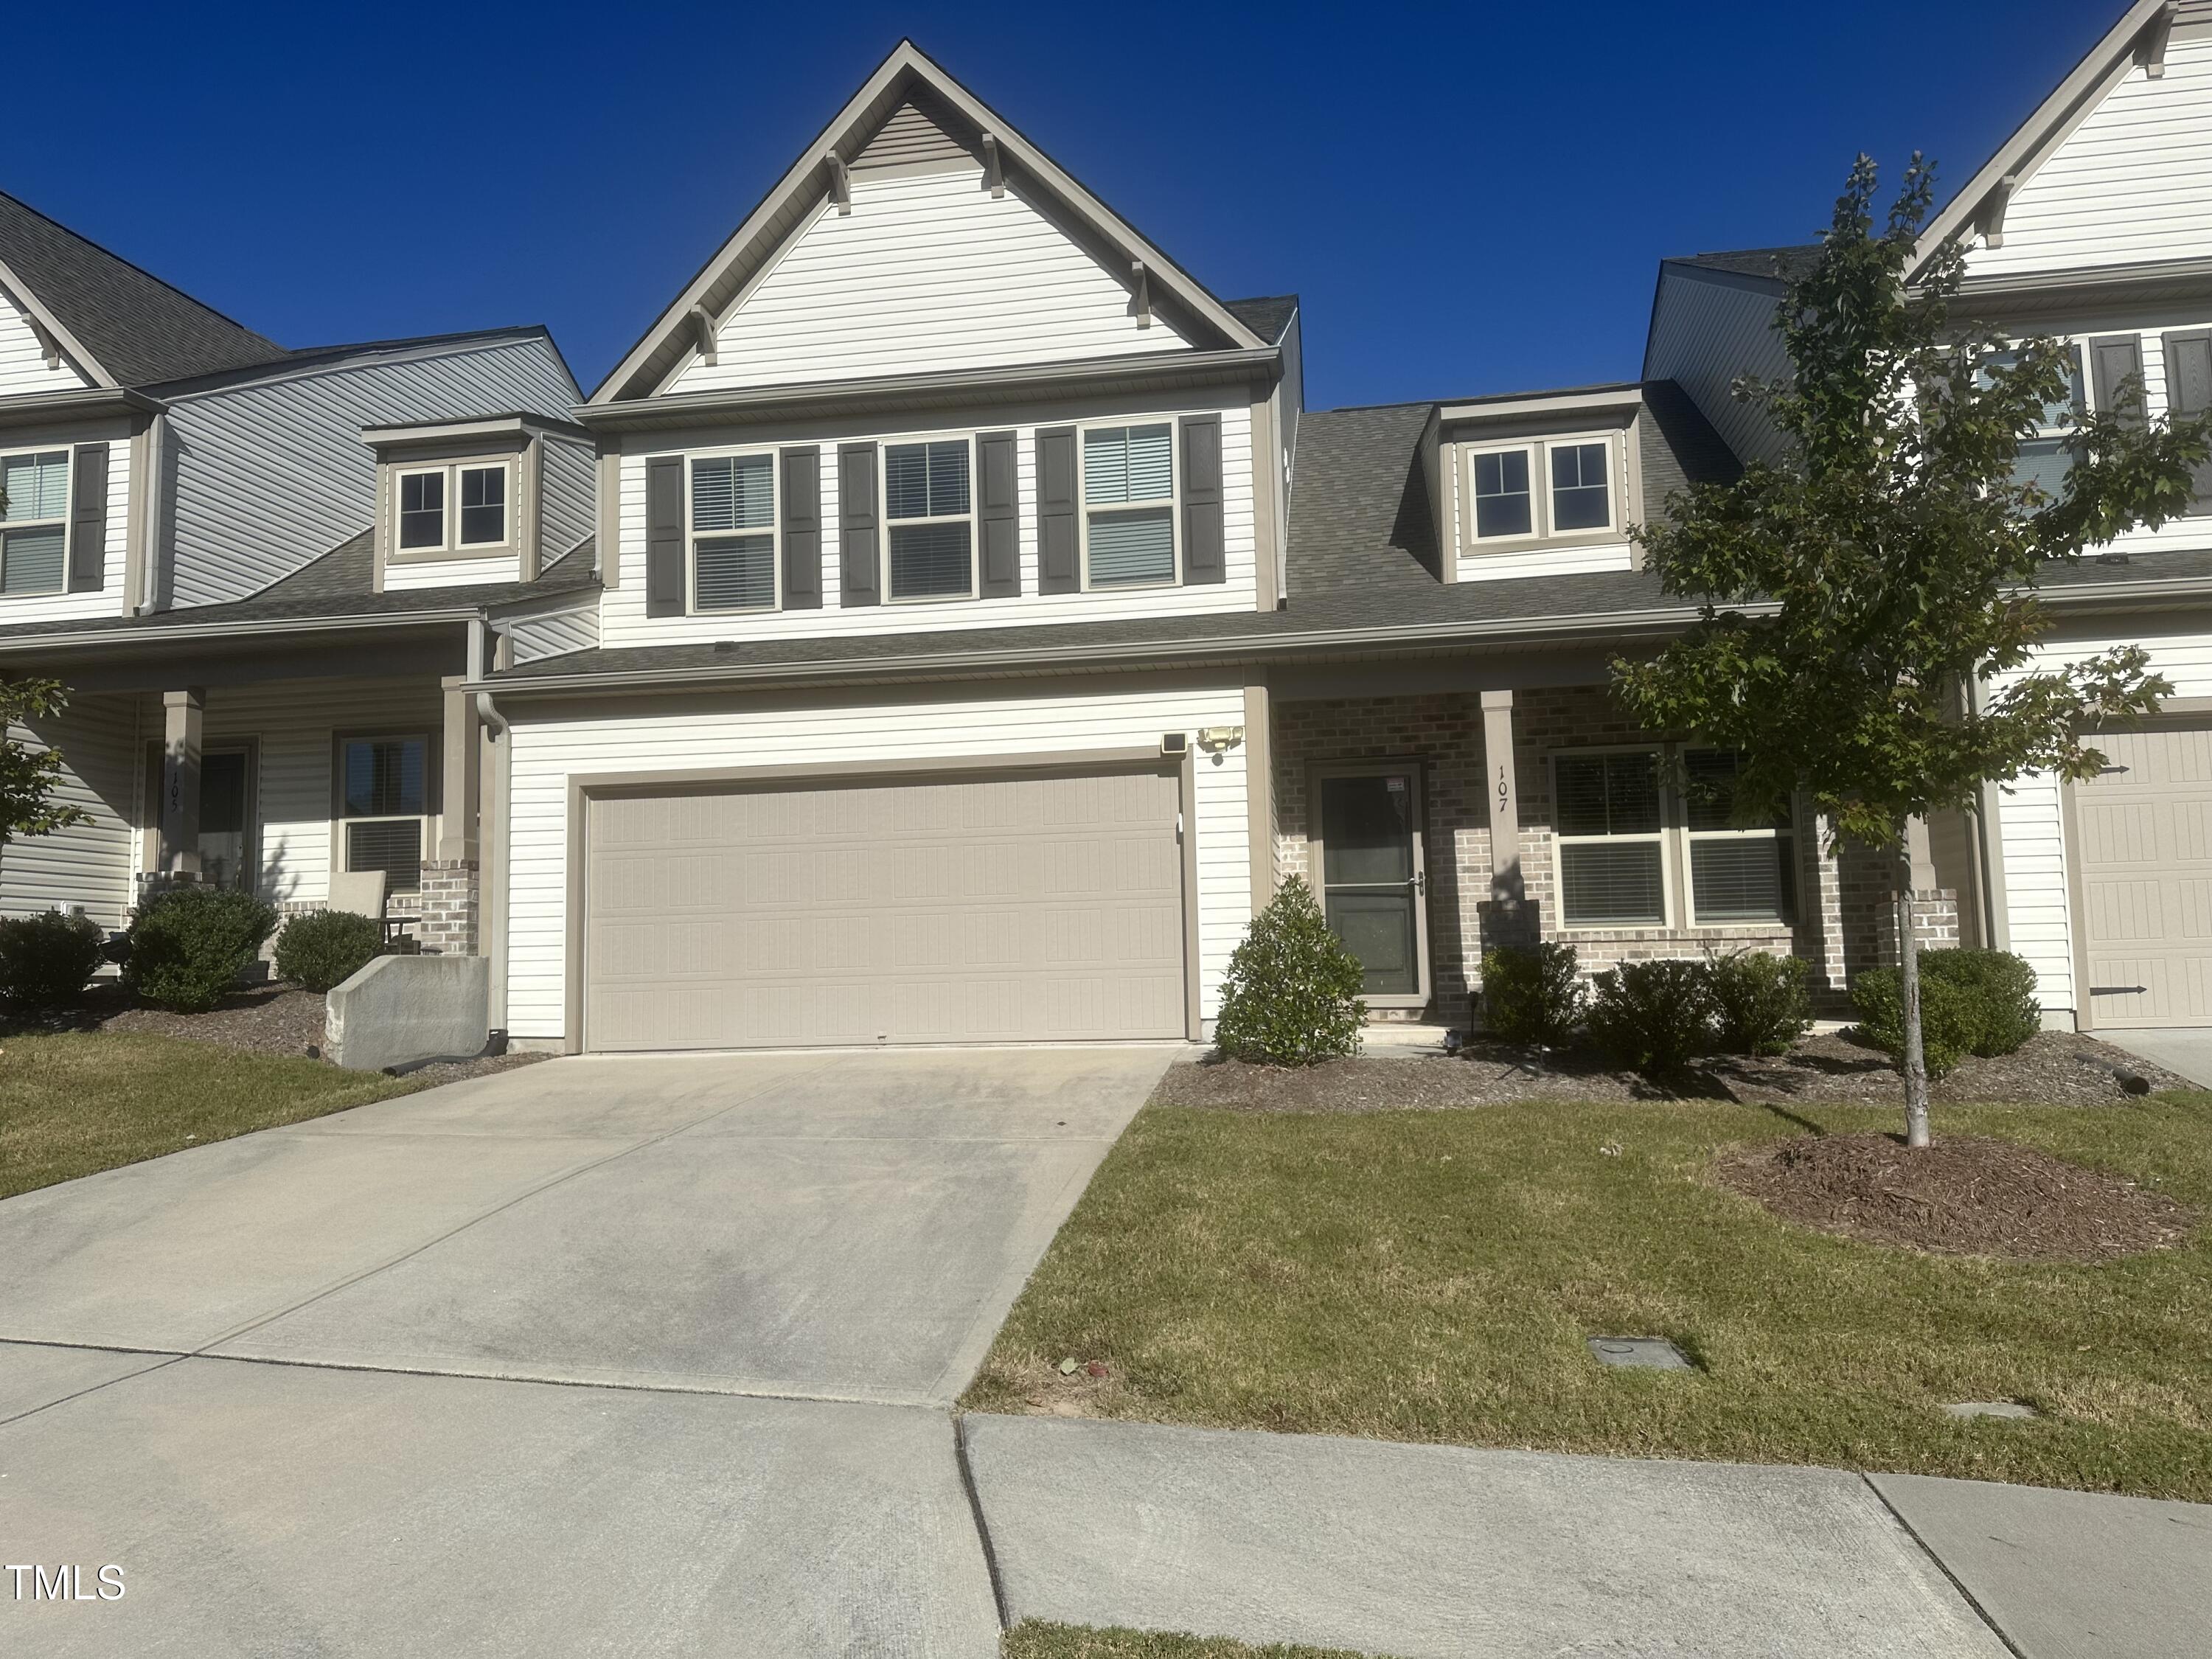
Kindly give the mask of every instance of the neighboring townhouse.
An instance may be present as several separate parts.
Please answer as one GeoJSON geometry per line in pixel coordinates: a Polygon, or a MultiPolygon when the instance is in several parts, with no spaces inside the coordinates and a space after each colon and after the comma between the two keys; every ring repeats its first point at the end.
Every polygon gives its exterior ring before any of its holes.
{"type": "MultiPolygon", "coordinates": [[[[2124,643],[2141,643],[2175,690],[2159,718],[2134,730],[2096,734],[2112,766],[2081,786],[2037,775],[1987,792],[1980,813],[1939,818],[1915,837],[1915,883],[1969,941],[2017,951],[2034,965],[2047,1020],[2066,1027],[2212,1024],[2212,468],[2207,468],[2190,515],[2119,538],[2094,559],[2048,577],[2044,595],[2058,623],[2036,661],[2053,665],[2124,643]]],[[[2132,386],[2153,416],[2212,407],[2212,0],[2140,0],[1958,193],[1927,230],[1922,257],[1954,240],[1967,250],[1961,311],[2017,332],[2069,339],[2076,351],[2073,392],[2022,459],[2053,486],[2067,468],[2066,422],[2075,409],[2114,410],[2132,386]]],[[[1784,276],[1815,250],[1795,247],[1667,261],[1659,278],[1644,372],[1675,379],[1745,460],[1775,458],[1775,436],[1751,406],[1729,396],[1736,376],[1786,372],[1771,321],[1784,276]]]]}
{"type": "Polygon", "coordinates": [[[457,689],[473,666],[590,642],[596,624],[591,439],[568,418],[579,392],[544,330],[525,328],[299,350],[282,349],[11,198],[0,196],[0,673],[57,677],[71,692],[65,714],[21,735],[64,753],[63,797],[89,813],[88,823],[9,846],[0,856],[0,914],[74,907],[118,927],[149,878],[195,879],[257,891],[288,909],[321,904],[332,870],[383,871],[398,911],[416,910],[431,949],[476,949],[481,725],[457,689]]]}

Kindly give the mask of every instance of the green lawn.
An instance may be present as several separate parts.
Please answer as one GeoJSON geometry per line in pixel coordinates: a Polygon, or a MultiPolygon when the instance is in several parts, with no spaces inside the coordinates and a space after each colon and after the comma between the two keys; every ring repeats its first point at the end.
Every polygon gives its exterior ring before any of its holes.
{"type": "Polygon", "coordinates": [[[155,1036],[88,1033],[9,1037],[0,1042],[0,1198],[234,1135],[325,1115],[422,1086],[375,1073],[352,1073],[310,1060],[260,1055],[228,1048],[155,1036]]]}
{"type": "Polygon", "coordinates": [[[1360,1656],[1344,1650],[1275,1644],[1255,1647],[1229,1639],[1065,1626],[1026,1620],[1006,1633],[1002,1641],[1001,1659],[1361,1659],[1360,1656]]]}
{"type": "MultiPolygon", "coordinates": [[[[1611,1454],[1906,1470],[2205,1500],[2212,1492],[2212,1229],[2182,1249],[2094,1267],[1927,1256],[1793,1228],[1706,1178],[1717,1148],[1799,1128],[1758,1108],[1690,1101],[1621,1106],[1527,1104],[1435,1113],[1260,1115],[1147,1106],[1107,1160],[1019,1300],[964,1403],[981,1410],[1073,1409],[1126,1419],[1611,1454]],[[1668,1335],[1708,1368],[1692,1375],[1607,1370],[1587,1356],[1585,1337],[1601,1334],[1668,1335]],[[2037,1405],[2045,1420],[1960,1422],[1941,1414],[1942,1402],[2010,1398],[2037,1405]],[[1105,1379],[1057,1374],[1063,1357],[1106,1363],[1105,1379]]],[[[2212,1214],[2212,1096],[2187,1094],[2106,1109],[1960,1108],[1939,1111],[1936,1129],[1994,1134],[2121,1172],[2212,1214]]],[[[1836,1132],[1893,1127],[1893,1110],[1814,1108],[1802,1117],[1836,1132]]]]}

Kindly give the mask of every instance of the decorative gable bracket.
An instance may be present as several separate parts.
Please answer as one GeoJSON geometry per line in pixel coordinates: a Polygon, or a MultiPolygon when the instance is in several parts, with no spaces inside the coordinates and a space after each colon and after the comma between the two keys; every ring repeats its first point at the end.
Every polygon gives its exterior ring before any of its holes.
{"type": "Polygon", "coordinates": [[[1005,178],[1003,164],[997,139],[994,133],[986,131],[980,136],[984,159],[984,182],[994,199],[1002,199],[1005,193],[1005,178]]]}
{"type": "Polygon", "coordinates": [[[2179,9],[2177,0],[2167,0],[2151,18],[2136,39],[2134,48],[2134,63],[2144,68],[2148,78],[2159,79],[2164,76],[2166,50],[2179,9]]]}
{"type": "Polygon", "coordinates": [[[29,326],[40,348],[45,367],[49,370],[57,370],[61,367],[63,353],[59,341],[52,331],[34,317],[27,317],[29,326]]]}
{"type": "Polygon", "coordinates": [[[714,319],[703,304],[695,304],[688,313],[696,335],[696,343],[700,360],[704,365],[714,366],[718,362],[718,334],[714,319]]]}
{"type": "Polygon", "coordinates": [[[2011,197],[2018,183],[2018,174],[2008,173],[2002,177],[1984,198],[1975,216],[1975,228],[1981,234],[1987,247],[1996,249],[2003,246],[2003,223],[2011,197]]]}
{"type": "Polygon", "coordinates": [[[853,210],[848,166],[837,149],[833,148],[827,151],[826,158],[830,176],[830,197],[841,216],[849,216],[853,210]]]}
{"type": "Polygon", "coordinates": [[[1141,261],[1134,261],[1131,267],[1133,290],[1132,310],[1139,328],[1149,328],[1152,325],[1151,292],[1150,276],[1146,264],[1141,261]]]}

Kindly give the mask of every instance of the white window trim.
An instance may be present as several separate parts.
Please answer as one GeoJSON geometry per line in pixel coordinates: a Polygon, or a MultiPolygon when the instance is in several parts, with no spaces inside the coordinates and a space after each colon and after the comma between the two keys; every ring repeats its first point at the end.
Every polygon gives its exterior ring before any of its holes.
{"type": "Polygon", "coordinates": [[[876,440],[878,520],[880,532],[879,593],[884,605],[923,605],[975,601],[980,598],[980,527],[976,432],[969,430],[890,436],[876,440]],[[888,457],[890,447],[955,442],[965,444],[968,457],[969,508],[965,514],[893,519],[889,511],[888,457]],[[969,526],[969,582],[966,592],[896,597],[892,591],[892,528],[961,523],[969,526]]]}
{"type": "MultiPolygon", "coordinates": [[[[366,732],[346,732],[335,735],[332,764],[337,769],[334,791],[332,870],[345,873],[357,873],[351,866],[349,826],[356,824],[412,823],[417,829],[418,868],[431,857],[430,827],[437,814],[428,810],[436,793],[435,769],[442,764],[439,731],[433,729],[396,729],[366,732]],[[350,744],[399,742],[419,739],[424,746],[424,812],[415,814],[349,814],[345,810],[344,753],[350,744]]],[[[414,890],[393,889],[387,884],[387,893],[414,890]]]]}
{"type": "MultiPolygon", "coordinates": [[[[1698,842],[1726,840],[1778,841],[1786,834],[1795,842],[1796,825],[1747,829],[1693,830],[1689,826],[1686,799],[1674,775],[1675,767],[1686,753],[1719,748],[1715,744],[1693,743],[1565,746],[1547,754],[1553,823],[1552,866],[1559,933],[1567,937],[1653,931],[1748,933],[1769,933],[1793,929],[1798,923],[1784,917],[1702,921],[1696,915],[1692,848],[1698,842]],[[1617,754],[1651,754],[1659,768],[1660,829],[1656,832],[1636,835],[1567,836],[1558,831],[1558,762],[1562,758],[1593,757],[1617,754]],[[1661,844],[1663,922],[1570,922],[1566,915],[1564,848],[1572,845],[1655,842],[1661,844]]],[[[1802,917],[1803,894],[1794,859],[1787,877],[1802,917]]]]}
{"type": "Polygon", "coordinates": [[[1673,931],[1677,927],[1676,815],[1670,810],[1672,792],[1667,784],[1665,744],[1628,744],[1563,747],[1547,757],[1553,822],[1552,852],[1553,885],[1561,934],[1582,934],[1658,930],[1673,931]],[[1558,829],[1559,793],[1558,763],[1562,759],[1595,758],[1611,755],[1650,755],[1657,771],[1659,826],[1656,831],[1628,835],[1565,835],[1558,829]],[[1657,921],[1570,922],[1565,905],[1565,849],[1570,846],[1654,844],[1660,848],[1662,918],[1657,921]]]}
{"type": "Polygon", "coordinates": [[[0,462],[26,456],[63,455],[64,494],[61,516],[18,520],[11,517],[0,523],[0,537],[22,530],[58,526],[63,532],[64,548],[60,581],[53,587],[0,593],[0,602],[52,598],[70,592],[70,512],[73,506],[76,447],[67,443],[37,445],[0,452],[0,462]]]}
{"type": "Polygon", "coordinates": [[[781,611],[784,602],[782,526],[785,505],[780,456],[777,449],[752,445],[684,452],[685,596],[687,615],[710,617],[763,615],[781,611]],[[769,458],[771,489],[770,524],[766,530],[718,531],[699,532],[693,528],[692,496],[693,464],[697,461],[762,456],[769,458]],[[767,606],[701,607],[697,599],[697,540],[764,534],[771,539],[774,586],[774,600],[767,606]]]}
{"type": "Polygon", "coordinates": [[[1184,552],[1181,507],[1182,459],[1177,451],[1180,423],[1173,415],[1159,418],[1118,417],[1078,423],[1077,457],[1080,589],[1085,592],[1146,592],[1177,586],[1182,584],[1184,552]],[[1169,432],[1170,491],[1167,497],[1093,507],[1087,499],[1085,438],[1092,430],[1119,429],[1164,425],[1169,432]],[[1164,506],[1170,513],[1173,559],[1172,574],[1158,582],[1093,584],[1091,574],[1091,520],[1094,512],[1107,514],[1153,510],[1164,506]]]}
{"type": "Polygon", "coordinates": [[[394,465],[391,469],[389,562],[409,562],[460,557],[497,556],[516,551],[519,506],[516,497],[516,472],[513,457],[500,456],[424,465],[394,465]],[[461,472],[497,470],[504,474],[503,535],[498,542],[464,543],[459,539],[461,472]],[[443,510],[441,542],[436,545],[408,547],[402,544],[401,507],[404,478],[441,474],[444,479],[443,510]]]}
{"type": "Polygon", "coordinates": [[[1624,513],[1627,479],[1625,460],[1626,428],[1612,428],[1457,443],[1457,465],[1464,508],[1462,515],[1463,550],[1472,555],[1547,547],[1566,547],[1618,541],[1626,536],[1624,513]],[[1608,520],[1605,526],[1556,532],[1552,526],[1553,509],[1549,452],[1554,447],[1571,447],[1601,443],[1607,449],[1608,520]],[[1520,535],[1485,537],[1479,533],[1474,471],[1475,457],[1521,452],[1529,456],[1531,493],[1531,532],[1520,535]]]}

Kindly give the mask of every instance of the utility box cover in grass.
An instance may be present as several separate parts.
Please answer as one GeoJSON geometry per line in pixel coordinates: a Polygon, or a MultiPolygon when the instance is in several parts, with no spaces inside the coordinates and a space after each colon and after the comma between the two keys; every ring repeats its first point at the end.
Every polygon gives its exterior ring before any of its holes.
{"type": "Polygon", "coordinates": [[[481,956],[382,956],[373,960],[328,994],[325,1053],[333,1062],[349,1070],[376,1071],[434,1060],[470,1058],[483,1052],[489,1037],[489,959],[481,956]]]}

